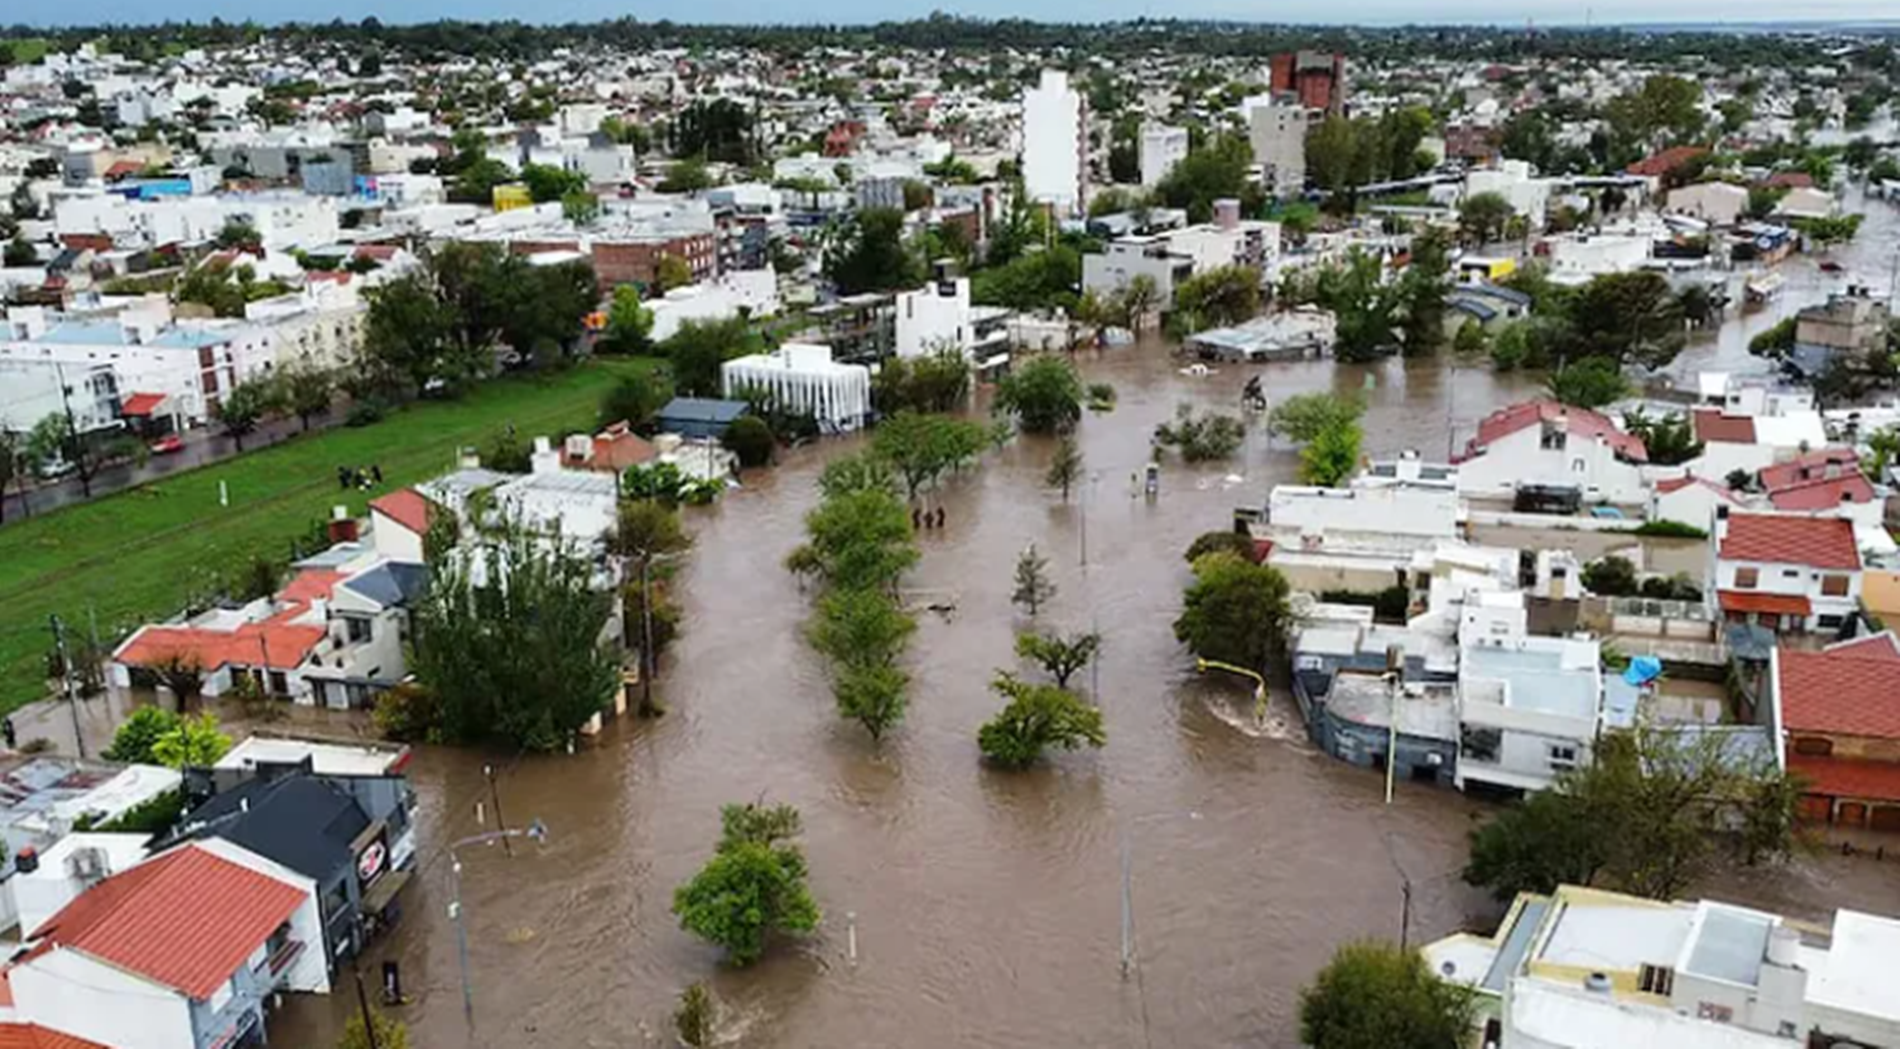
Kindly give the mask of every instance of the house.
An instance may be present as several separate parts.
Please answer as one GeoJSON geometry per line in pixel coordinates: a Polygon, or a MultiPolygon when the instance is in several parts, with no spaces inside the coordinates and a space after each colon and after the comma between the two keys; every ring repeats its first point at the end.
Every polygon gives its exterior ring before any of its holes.
{"type": "Polygon", "coordinates": [[[743,401],[680,397],[674,397],[658,414],[657,425],[662,432],[679,434],[684,437],[698,439],[716,439],[722,436],[733,421],[749,411],[749,405],[743,401]]]}
{"type": "Polygon", "coordinates": [[[220,838],[313,880],[319,902],[323,957],[332,974],[340,963],[359,954],[372,929],[386,926],[398,890],[408,881],[415,851],[410,812],[412,797],[400,776],[380,785],[371,778],[334,779],[300,768],[278,769],[262,775],[246,770],[235,784],[217,790],[216,778],[231,779],[231,774],[200,777],[195,788],[216,790],[185,814],[168,844],[220,838]],[[386,798],[382,817],[373,819],[357,794],[386,798]],[[392,847],[399,839],[406,842],[401,854],[392,847]]]}
{"type": "Polygon", "coordinates": [[[329,993],[330,983],[323,956],[314,881],[225,841],[208,841],[186,844],[101,880],[26,935],[29,942],[4,973],[16,1019],[120,1049],[211,1049],[260,1041],[267,1001],[283,992],[329,993]]]}
{"type": "Polygon", "coordinates": [[[1705,147],[1695,146],[1679,146],[1666,149],[1630,165],[1626,170],[1627,175],[1644,179],[1649,195],[1653,196],[1671,174],[1708,154],[1709,150],[1705,147]]]}
{"type": "MultiPolygon", "coordinates": [[[[360,708],[407,675],[403,646],[409,609],[426,584],[426,568],[418,562],[394,560],[356,542],[345,542],[291,565],[298,573],[276,594],[240,605],[221,605],[187,617],[141,627],[115,649],[107,669],[108,686],[115,692],[166,685],[165,673],[177,667],[196,672],[204,696],[219,697],[250,677],[262,694],[287,698],[302,705],[320,704],[336,709],[360,708]]],[[[392,543],[408,551],[409,541],[393,537],[399,526],[391,523],[392,543]]]]}
{"type": "Polygon", "coordinates": [[[424,541],[436,510],[428,498],[413,488],[403,488],[385,494],[369,501],[370,537],[376,550],[388,557],[414,563],[424,562],[424,541]]]}
{"type": "Polygon", "coordinates": [[[1649,458],[1642,440],[1618,428],[1607,415],[1542,399],[1513,405],[1486,416],[1458,461],[1460,492],[1468,497],[1484,496],[1510,498],[1519,485],[1534,483],[1575,488],[1585,500],[1638,505],[1646,499],[1642,468],[1649,458]]]}
{"type": "Polygon", "coordinates": [[[1750,624],[1783,634],[1838,632],[1856,612],[1861,583],[1862,561],[1852,523],[1844,519],[1798,515],[1741,512],[1718,506],[1714,516],[1712,585],[1708,588],[1722,617],[1731,624],[1750,624]]]}
{"type": "Polygon", "coordinates": [[[1658,480],[1651,490],[1645,519],[1653,521],[1666,520],[1705,530],[1713,520],[1716,506],[1724,505],[1734,508],[1742,505],[1736,495],[1725,486],[1698,476],[1687,476],[1658,480]]]}
{"type": "Polygon", "coordinates": [[[1486,1045],[1546,1049],[1627,1049],[1638,1046],[1677,1049],[1775,1049],[1788,1046],[1894,1045],[1900,1033],[1900,972],[1890,961],[1900,954],[1900,922],[1841,909],[1825,932],[1776,915],[1714,901],[1665,902],[1563,884],[1550,894],[1521,893],[1492,937],[1460,933],[1425,946],[1421,952],[1433,973],[1474,990],[1476,1024],[1486,1045]]]}
{"type": "Polygon", "coordinates": [[[970,280],[953,274],[947,264],[938,263],[935,279],[918,290],[897,293],[895,304],[895,352],[898,357],[912,358],[947,350],[959,351],[979,371],[994,369],[1008,362],[1009,354],[1008,323],[1014,312],[1001,307],[971,305],[970,280]]]}
{"type": "Polygon", "coordinates": [[[1819,414],[1812,410],[1793,410],[1780,414],[1746,414],[1725,408],[1698,408],[1691,411],[1691,423],[1695,440],[1703,445],[1702,453],[1685,466],[1690,473],[1714,479],[1724,479],[1736,471],[1753,474],[1803,451],[1826,443],[1825,427],[1819,414]]]}
{"type": "Polygon", "coordinates": [[[1666,206],[1671,213],[1692,216],[1716,226],[1732,226],[1747,214],[1749,192],[1743,187],[1717,180],[1678,188],[1669,193],[1666,206]]]}
{"type": "Polygon", "coordinates": [[[1837,826],[1900,832],[1900,666],[1900,643],[1890,631],[1810,651],[1784,646],[1776,648],[1770,663],[1772,718],[1780,726],[1785,767],[1805,783],[1799,811],[1805,818],[1837,826]]]}
{"type": "MultiPolygon", "coordinates": [[[[178,771],[154,765],[121,765],[49,755],[14,754],[0,758],[0,842],[8,855],[16,857],[29,848],[46,850],[82,825],[102,826],[180,787],[181,777],[178,771]]],[[[0,906],[4,906],[6,895],[0,892],[0,906]]]]}
{"type": "Polygon", "coordinates": [[[1459,634],[1458,731],[1460,736],[1454,783],[1463,791],[1476,786],[1490,790],[1520,792],[1546,789],[1564,772],[1587,763],[1599,731],[1605,723],[1600,644],[1591,639],[1527,636],[1522,597],[1514,604],[1502,599],[1467,606],[1459,634]]]}
{"type": "Polygon", "coordinates": [[[1313,743],[1330,756],[1362,767],[1382,769],[1392,762],[1394,775],[1410,782],[1452,783],[1457,755],[1456,649],[1451,639],[1436,632],[1374,623],[1372,607],[1317,603],[1306,610],[1293,641],[1293,692],[1313,743]]]}
{"type": "Polygon", "coordinates": [[[1885,493],[1865,476],[1858,453],[1853,448],[1829,446],[1761,470],[1758,482],[1776,511],[1841,517],[1854,523],[1863,550],[1892,550],[1892,541],[1885,531],[1885,493]]]}
{"type": "Polygon", "coordinates": [[[1803,219],[1826,218],[1833,216],[1839,207],[1832,194],[1825,190],[1811,186],[1791,188],[1776,204],[1773,217],[1784,219],[1803,219]]]}
{"type": "Polygon", "coordinates": [[[1877,351],[1883,346],[1893,319],[1886,302],[1873,296],[1869,288],[1854,286],[1844,292],[1832,294],[1826,304],[1806,307],[1797,314],[1795,340],[1787,361],[1796,369],[1807,376],[1820,375],[1835,357],[1877,351]]]}
{"type": "Polygon", "coordinates": [[[1531,297],[1524,293],[1483,281],[1459,283],[1447,293],[1447,329],[1453,333],[1468,320],[1474,320],[1486,328],[1494,328],[1529,315],[1532,307],[1531,297]]]}
{"type": "Polygon", "coordinates": [[[1324,488],[1278,484],[1270,492],[1265,510],[1250,527],[1251,535],[1270,544],[1266,561],[1285,576],[1293,589],[1315,593],[1339,591],[1375,593],[1405,582],[1406,571],[1416,556],[1445,543],[1458,543],[1462,508],[1456,490],[1395,484],[1372,487],[1324,488]]]}
{"type": "Polygon", "coordinates": [[[653,460],[658,453],[654,445],[633,432],[628,422],[622,420],[613,423],[597,434],[590,437],[584,434],[571,435],[563,444],[563,463],[564,468],[619,474],[630,468],[653,460]]]}
{"type": "Polygon", "coordinates": [[[149,833],[115,833],[75,831],[43,849],[26,849],[14,856],[13,870],[5,882],[9,906],[8,921],[25,930],[36,929],[99,881],[116,872],[128,869],[147,859],[149,833]]]}

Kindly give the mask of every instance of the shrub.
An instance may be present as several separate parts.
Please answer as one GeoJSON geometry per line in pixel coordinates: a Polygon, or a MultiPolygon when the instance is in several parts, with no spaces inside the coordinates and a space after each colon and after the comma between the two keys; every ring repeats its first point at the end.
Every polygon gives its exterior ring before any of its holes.
{"type": "Polygon", "coordinates": [[[1646,522],[1632,530],[1632,534],[1653,537],[1695,539],[1708,539],[1706,530],[1687,524],[1671,520],[1663,520],[1659,519],[1646,522]]]}
{"type": "Polygon", "coordinates": [[[378,694],[374,704],[372,716],[374,724],[385,738],[401,742],[417,742],[429,739],[435,731],[439,717],[438,705],[432,691],[416,683],[404,683],[378,694]]]}
{"type": "Polygon", "coordinates": [[[363,427],[382,421],[386,414],[385,408],[379,401],[373,400],[353,401],[345,416],[345,425],[351,427],[363,427]]]}
{"type": "Polygon", "coordinates": [[[153,747],[157,740],[178,728],[181,720],[178,714],[157,706],[147,706],[135,709],[119,727],[110,746],[101,754],[106,760],[128,764],[154,764],[153,747]]]}
{"type": "Polygon", "coordinates": [[[1198,536],[1186,550],[1184,557],[1188,563],[1193,564],[1206,554],[1218,552],[1228,552],[1251,561],[1255,553],[1254,542],[1249,536],[1233,531],[1211,531],[1198,536]]]}
{"type": "Polygon", "coordinates": [[[744,415],[733,421],[722,438],[724,446],[736,455],[742,467],[752,468],[766,465],[771,461],[775,444],[773,432],[764,420],[752,415],[744,415]]]}

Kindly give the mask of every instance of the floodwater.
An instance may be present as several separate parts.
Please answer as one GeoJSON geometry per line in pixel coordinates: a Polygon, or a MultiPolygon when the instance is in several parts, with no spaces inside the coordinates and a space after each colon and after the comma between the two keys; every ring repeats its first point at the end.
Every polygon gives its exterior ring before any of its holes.
{"type": "MultiPolygon", "coordinates": [[[[1247,1046],[1295,1044],[1298,989],[1344,940],[1401,935],[1402,882],[1412,882],[1411,942],[1494,921],[1495,906],[1458,880],[1468,828],[1484,809],[1448,790],[1402,783],[1388,808],[1381,776],[1319,756],[1303,743],[1284,694],[1274,696],[1276,731],[1251,730],[1245,682],[1198,678],[1170,631],[1188,573],[1180,552],[1296,472],[1297,454],[1256,427],[1233,462],[1198,469],[1167,461],[1156,503],[1135,495],[1130,478],[1147,461],[1149,433],[1182,402],[1233,411],[1246,378],[1260,372],[1273,399],[1318,388],[1366,393],[1368,454],[1440,453],[1487,411],[1534,391],[1536,379],[1396,360],[1364,368],[1317,362],[1224,368],[1209,377],[1184,377],[1159,343],[1082,355],[1086,377],[1118,387],[1118,408],[1086,419],[1079,433],[1091,479],[1067,505],[1041,484],[1052,442],[1023,438],[945,485],[946,528],[919,534],[923,557],[908,586],[954,607],[950,617],[924,613],[910,649],[911,703],[906,721],[880,746],[834,714],[823,664],[800,637],[809,599],[780,563],[798,541],[822,463],[855,447],[845,440],[796,451],[712,508],[689,515],[698,546],[680,580],[687,620],[658,686],[670,713],[657,721],[622,720],[577,755],[515,759],[425,748],[413,766],[426,842],[401,927],[370,950],[369,963],[398,958],[412,1003],[398,1010],[417,1045],[611,1047],[673,1042],[669,1016],[684,985],[708,979],[725,1008],[721,1043],[748,1046],[1247,1046]],[[761,799],[801,809],[813,890],[826,914],[820,932],[738,972],[676,925],[670,895],[711,853],[721,804],[761,799]],[[1012,631],[1031,625],[1008,603],[1013,559],[1032,541],[1048,559],[1060,591],[1037,625],[1104,634],[1100,666],[1077,679],[1104,707],[1109,744],[1012,775],[981,765],[973,735],[1001,703],[986,687],[996,668],[1013,668],[1012,631]],[[445,842],[476,832],[484,760],[496,761],[507,820],[543,819],[551,834],[546,846],[470,847],[460,856],[475,1020],[464,1021],[445,842]],[[1124,857],[1131,905],[1133,968],[1122,974],[1124,857]]],[[[1892,875],[1871,860],[1802,868],[1774,882],[1774,899],[1815,912],[1817,899],[1845,893],[1865,908],[1892,912],[1892,875]]],[[[345,982],[332,997],[293,999],[271,1024],[274,1043],[327,1046],[355,1001],[345,982]]]]}

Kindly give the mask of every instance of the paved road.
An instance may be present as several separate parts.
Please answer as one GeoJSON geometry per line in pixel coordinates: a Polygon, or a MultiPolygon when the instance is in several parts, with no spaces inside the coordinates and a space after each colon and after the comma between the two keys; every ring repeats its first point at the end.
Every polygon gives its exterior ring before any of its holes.
{"type": "MultiPolygon", "coordinates": [[[[186,433],[184,449],[175,453],[151,456],[143,465],[127,461],[104,468],[91,480],[92,497],[99,497],[173,474],[239,455],[236,441],[210,427],[186,433]]],[[[5,523],[11,523],[31,513],[35,514],[86,501],[88,497],[77,479],[71,476],[29,488],[24,500],[18,490],[9,488],[4,497],[5,523]]],[[[245,438],[243,451],[249,452],[275,444],[302,433],[298,419],[270,419],[245,438]]],[[[334,409],[328,416],[312,421],[312,432],[341,423],[344,412],[334,409]]]]}

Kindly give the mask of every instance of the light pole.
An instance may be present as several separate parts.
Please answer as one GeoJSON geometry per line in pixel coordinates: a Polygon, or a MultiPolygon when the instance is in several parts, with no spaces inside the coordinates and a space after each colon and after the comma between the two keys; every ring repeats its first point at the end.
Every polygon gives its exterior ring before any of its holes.
{"type": "Polygon", "coordinates": [[[1250,678],[1256,683],[1255,696],[1255,714],[1257,719],[1264,722],[1266,716],[1268,696],[1266,681],[1260,673],[1251,669],[1220,661],[1197,658],[1196,663],[1197,672],[1204,673],[1210,669],[1220,670],[1250,678]]]}
{"type": "Polygon", "coordinates": [[[461,862],[456,850],[463,847],[519,837],[527,837],[539,843],[545,843],[548,833],[544,824],[537,817],[526,828],[504,829],[471,836],[455,841],[447,846],[451,860],[451,880],[452,896],[449,906],[449,913],[456,926],[459,963],[466,1021],[472,1029],[474,1022],[472,985],[469,970],[467,936],[460,891],[461,885],[461,862]]]}

